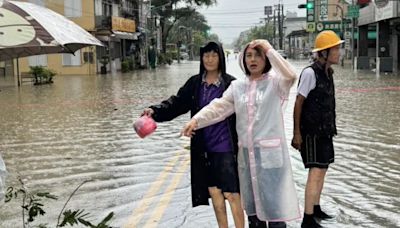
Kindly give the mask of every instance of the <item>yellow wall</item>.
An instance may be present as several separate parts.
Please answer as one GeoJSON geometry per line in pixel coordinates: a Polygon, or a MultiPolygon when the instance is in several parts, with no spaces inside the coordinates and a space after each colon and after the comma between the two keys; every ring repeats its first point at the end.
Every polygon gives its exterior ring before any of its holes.
{"type": "MultiPolygon", "coordinates": [[[[52,69],[57,72],[57,75],[92,75],[96,74],[96,56],[94,55],[94,63],[84,63],[83,54],[85,52],[95,52],[95,47],[87,47],[80,50],[81,57],[81,66],[62,66],[62,54],[47,54],[47,64],[46,68],[52,69]]],[[[28,57],[24,58],[19,58],[19,66],[20,72],[29,72],[30,68],[29,67],[29,62],[28,57]]],[[[16,66],[16,62],[14,62],[14,66],[16,66]]]]}
{"type": "MultiPolygon", "coordinates": [[[[51,54],[47,55],[47,68],[52,69],[56,71],[58,75],[91,75],[96,74],[96,51],[95,47],[88,47],[81,50],[81,66],[62,66],[62,54],[51,54]],[[90,64],[83,61],[83,52],[93,52],[94,63],[90,64]]],[[[95,31],[94,1],[95,0],[82,0],[82,17],[76,18],[69,18],[83,28],[88,31],[95,31]]],[[[45,0],[46,7],[60,14],[64,15],[64,0],[45,0]]],[[[19,63],[20,72],[29,72],[29,66],[28,57],[24,58],[20,58],[19,63]]],[[[16,73],[16,61],[14,61],[15,71],[16,73]]]]}
{"type": "MultiPolygon", "coordinates": [[[[94,0],[82,0],[82,16],[78,18],[68,18],[73,21],[79,25],[83,28],[88,31],[94,31],[95,29],[95,25],[94,4],[94,0]]],[[[59,13],[60,14],[64,15],[64,0],[46,0],[46,5],[44,6],[59,13]]]]}

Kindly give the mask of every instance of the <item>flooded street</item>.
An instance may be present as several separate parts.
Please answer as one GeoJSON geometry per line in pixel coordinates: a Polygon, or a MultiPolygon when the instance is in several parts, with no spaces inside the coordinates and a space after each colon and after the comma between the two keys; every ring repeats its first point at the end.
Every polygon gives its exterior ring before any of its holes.
{"type": "MultiPolygon", "coordinates": [[[[30,191],[47,191],[58,196],[58,200],[45,200],[45,214],[39,223],[47,223],[49,227],[55,227],[58,215],[69,196],[80,183],[89,180],[77,192],[67,205],[67,209],[83,209],[91,215],[87,219],[97,223],[112,211],[116,214],[111,223],[113,227],[195,227],[218,227],[212,207],[191,207],[189,162],[188,139],[178,135],[188,118],[188,114],[166,123],[159,123],[157,131],[150,137],[141,140],[133,131],[132,124],[146,106],[157,103],[175,93],[190,76],[197,73],[199,62],[185,62],[160,68],[154,71],[137,71],[129,74],[86,76],[57,76],[53,85],[34,86],[26,83],[20,88],[10,85],[10,79],[0,77],[0,150],[9,172],[8,185],[19,187],[17,177],[21,176],[30,191]]],[[[349,69],[335,68],[338,135],[335,139],[336,160],[328,172],[321,200],[322,205],[335,219],[321,223],[325,227],[400,227],[400,88],[400,76],[384,75],[377,76],[372,72],[359,72],[355,74],[349,69]]],[[[0,206],[0,228],[22,227],[20,198],[0,206]]],[[[307,172],[303,167],[299,153],[291,148],[292,163],[301,209],[304,203],[304,190],[307,172]]],[[[291,141],[293,108],[296,90],[294,85],[285,115],[287,140],[291,141]]],[[[239,78],[243,77],[236,60],[232,58],[227,64],[228,72],[239,78]]],[[[298,74],[308,62],[294,61],[298,74]]],[[[300,221],[288,222],[288,227],[300,227],[300,221]]],[[[228,208],[229,222],[233,228],[233,221],[228,208]]]]}

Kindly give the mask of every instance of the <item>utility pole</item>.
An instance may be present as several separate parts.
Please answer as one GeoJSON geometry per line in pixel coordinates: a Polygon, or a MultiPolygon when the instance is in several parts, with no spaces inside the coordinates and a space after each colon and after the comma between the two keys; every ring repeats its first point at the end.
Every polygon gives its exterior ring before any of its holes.
{"type": "Polygon", "coordinates": [[[282,5],[281,3],[279,8],[281,12],[280,16],[279,31],[279,48],[282,49],[283,49],[283,24],[284,18],[283,3],[282,5]]]}
{"type": "Polygon", "coordinates": [[[278,4],[278,28],[279,44],[279,49],[282,49],[282,41],[281,36],[282,38],[281,34],[282,30],[281,32],[281,4],[278,4]]]}
{"type": "MultiPolygon", "coordinates": [[[[358,70],[354,67],[354,30],[355,22],[354,24],[355,19],[352,15],[351,20],[351,65],[354,71],[358,70]]],[[[354,0],[352,0],[352,4],[354,7],[354,0]]],[[[358,46],[357,48],[359,48],[358,46]]]]}
{"type": "Polygon", "coordinates": [[[276,10],[274,6],[273,13],[273,18],[274,16],[273,21],[273,45],[275,48],[276,32],[276,10]]]}

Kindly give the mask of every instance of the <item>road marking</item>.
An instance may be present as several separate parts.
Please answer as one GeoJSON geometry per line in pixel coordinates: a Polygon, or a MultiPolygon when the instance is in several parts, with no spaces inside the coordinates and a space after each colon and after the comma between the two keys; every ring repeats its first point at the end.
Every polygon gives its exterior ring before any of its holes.
{"type": "Polygon", "coordinates": [[[153,212],[150,216],[147,222],[144,227],[146,228],[150,228],[157,227],[158,224],[174,194],[176,189],[187,169],[190,163],[190,160],[188,155],[186,160],[182,161],[179,169],[175,175],[159,202],[154,208],[153,212]]]}
{"type": "Polygon", "coordinates": [[[155,199],[157,197],[154,197],[159,190],[166,179],[166,176],[170,174],[176,164],[181,156],[178,156],[183,152],[187,152],[187,150],[185,150],[181,149],[181,150],[176,151],[174,158],[168,163],[164,169],[159,175],[145,195],[144,195],[142,199],[138,205],[133,211],[128,221],[125,225],[122,226],[125,228],[130,228],[137,227],[137,223],[141,220],[145,213],[148,208],[155,199]]]}

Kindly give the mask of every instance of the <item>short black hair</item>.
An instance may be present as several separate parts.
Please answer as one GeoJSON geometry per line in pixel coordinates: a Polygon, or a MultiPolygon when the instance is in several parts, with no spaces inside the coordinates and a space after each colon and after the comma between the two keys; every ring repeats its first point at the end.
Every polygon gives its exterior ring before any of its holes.
{"type": "Polygon", "coordinates": [[[217,43],[213,42],[211,42],[207,43],[203,48],[202,46],[202,53],[205,53],[213,51],[219,54],[220,47],[219,47],[217,43]]]}
{"type": "Polygon", "coordinates": [[[204,63],[203,62],[203,58],[204,54],[209,52],[213,51],[218,54],[219,60],[218,70],[224,75],[226,73],[225,58],[225,57],[222,45],[218,42],[214,41],[208,41],[206,45],[200,48],[200,74],[203,74],[205,71],[204,63]]]}
{"type": "MultiPolygon", "coordinates": [[[[262,73],[264,74],[270,71],[272,67],[270,62],[268,58],[265,54],[263,50],[259,47],[255,47],[254,49],[260,54],[265,56],[266,63],[262,73]]],[[[248,69],[246,65],[246,52],[249,47],[249,45],[247,45],[243,52],[243,64],[245,71],[246,75],[250,75],[250,71],[248,69]]]]}

